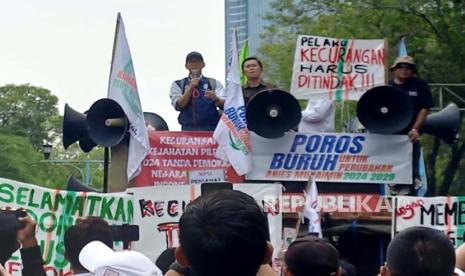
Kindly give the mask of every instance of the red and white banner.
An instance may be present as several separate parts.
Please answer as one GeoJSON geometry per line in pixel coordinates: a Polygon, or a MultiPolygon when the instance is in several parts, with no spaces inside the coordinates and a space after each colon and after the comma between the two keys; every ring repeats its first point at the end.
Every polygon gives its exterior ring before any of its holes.
{"type": "MultiPolygon", "coordinates": [[[[194,185],[190,186],[164,187],[149,187],[128,189],[128,192],[132,194],[134,198],[134,223],[140,226],[140,240],[132,244],[134,250],[142,252],[151,259],[155,260],[166,248],[173,247],[179,245],[179,220],[187,204],[196,198],[201,195],[200,190],[200,185],[194,185]]],[[[258,204],[262,206],[267,215],[271,242],[275,250],[274,257],[277,257],[281,247],[282,235],[282,213],[277,210],[273,204],[281,198],[282,190],[281,185],[260,183],[262,184],[234,184],[234,190],[239,190],[254,197],[258,204]]]]}
{"type": "Polygon", "coordinates": [[[142,163],[142,172],[132,181],[132,185],[138,187],[160,185],[185,185],[189,184],[188,175],[187,171],[210,170],[216,170],[220,169],[224,170],[224,180],[234,183],[239,183],[243,182],[243,177],[237,175],[229,162],[218,159],[215,156],[216,150],[218,146],[212,136],[213,132],[202,132],[198,131],[192,132],[149,131],[149,139],[151,148],[148,154],[142,163]]]}
{"type": "Polygon", "coordinates": [[[371,88],[385,84],[385,65],[386,61],[384,40],[380,39],[373,40],[359,39],[345,39],[315,36],[311,35],[299,35],[297,39],[291,87],[291,92],[297,99],[326,98],[337,100],[358,100],[365,91],[371,88]]]}
{"type": "Polygon", "coordinates": [[[268,139],[251,134],[252,148],[252,170],[245,178],[252,180],[270,180],[307,181],[311,175],[316,181],[336,182],[385,183],[408,184],[412,183],[412,146],[406,135],[353,134],[345,133],[289,133],[278,139],[268,139]]]}
{"type": "Polygon", "coordinates": [[[460,196],[456,197],[416,197],[400,196],[396,198],[396,204],[394,220],[394,234],[413,226],[420,226],[432,228],[442,231],[448,236],[456,247],[460,246],[464,242],[465,232],[465,197],[460,196]]]}

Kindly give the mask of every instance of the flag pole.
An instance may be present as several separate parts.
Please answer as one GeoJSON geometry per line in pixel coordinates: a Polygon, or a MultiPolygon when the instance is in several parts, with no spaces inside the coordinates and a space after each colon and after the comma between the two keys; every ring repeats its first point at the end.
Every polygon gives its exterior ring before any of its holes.
{"type": "MultiPolygon", "coordinates": [[[[104,155],[103,182],[103,192],[106,193],[109,191],[109,186],[108,179],[110,158],[109,147],[104,147],[104,155]]],[[[110,67],[110,71],[109,75],[108,86],[107,97],[109,96],[108,95],[111,83],[111,76],[112,72],[115,53],[116,44],[117,40],[119,26],[120,20],[120,14],[118,11],[114,39],[112,53],[112,57],[110,67]]]]}

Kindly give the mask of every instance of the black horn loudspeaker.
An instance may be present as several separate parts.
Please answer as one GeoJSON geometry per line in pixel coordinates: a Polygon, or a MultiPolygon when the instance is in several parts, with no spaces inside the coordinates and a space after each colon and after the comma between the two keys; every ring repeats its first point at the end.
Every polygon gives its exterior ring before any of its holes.
{"type": "Polygon", "coordinates": [[[414,111],[412,103],[407,92],[395,87],[389,86],[379,86],[371,89],[364,93],[357,103],[357,116],[364,127],[372,133],[389,134],[395,134],[407,128],[414,118],[414,111]]]}
{"type": "Polygon", "coordinates": [[[460,112],[457,106],[453,103],[449,103],[445,108],[438,112],[434,114],[428,115],[423,125],[420,130],[421,133],[425,133],[433,135],[438,137],[444,141],[449,144],[454,144],[458,140],[459,136],[459,131],[461,120],[460,116],[460,112]]]}
{"type": "Polygon", "coordinates": [[[92,150],[92,148],[96,146],[96,144],[89,136],[86,119],[87,115],[79,112],[73,109],[66,103],[65,106],[62,129],[63,127],[63,145],[66,150],[69,146],[79,140],[79,146],[84,152],[88,152],[92,150]]]}
{"type": "Polygon", "coordinates": [[[83,192],[96,192],[100,193],[100,191],[83,184],[77,180],[74,176],[70,176],[68,180],[67,186],[66,190],[70,191],[83,192]]]}
{"type": "Polygon", "coordinates": [[[147,125],[152,127],[157,131],[169,131],[169,128],[166,122],[162,117],[155,113],[148,112],[144,112],[144,118],[147,125]]]}
{"type": "Polygon", "coordinates": [[[106,147],[111,147],[120,143],[126,136],[128,129],[128,121],[123,109],[116,101],[110,99],[104,98],[93,103],[88,112],[87,117],[87,122],[89,133],[89,135],[93,141],[99,145],[106,147]]]}
{"type": "Polygon", "coordinates": [[[297,127],[301,119],[301,109],[298,101],[290,93],[276,89],[272,89],[263,91],[255,95],[249,102],[246,109],[246,116],[248,129],[265,138],[278,138],[283,136],[285,132],[297,127]]]}

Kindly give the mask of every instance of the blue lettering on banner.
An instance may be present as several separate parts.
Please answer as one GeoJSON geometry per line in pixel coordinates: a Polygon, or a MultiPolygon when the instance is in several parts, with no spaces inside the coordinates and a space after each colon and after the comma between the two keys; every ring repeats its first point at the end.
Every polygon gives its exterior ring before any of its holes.
{"type": "Polygon", "coordinates": [[[247,127],[245,111],[245,106],[240,106],[239,108],[231,107],[225,110],[224,111],[228,118],[233,124],[238,131],[239,131],[247,127]]]}
{"type": "Polygon", "coordinates": [[[314,170],[331,171],[335,170],[339,156],[340,155],[328,154],[294,154],[290,153],[286,154],[282,153],[275,153],[271,162],[270,167],[271,170],[275,170],[283,168],[287,170],[314,170]]]}
{"type": "Polygon", "coordinates": [[[310,153],[335,153],[339,154],[347,152],[354,154],[359,153],[363,150],[363,146],[362,142],[366,139],[364,136],[352,136],[344,135],[340,136],[332,135],[312,135],[308,136],[303,134],[298,134],[295,136],[289,152],[296,152],[300,146],[305,146],[305,152],[310,153]]]}

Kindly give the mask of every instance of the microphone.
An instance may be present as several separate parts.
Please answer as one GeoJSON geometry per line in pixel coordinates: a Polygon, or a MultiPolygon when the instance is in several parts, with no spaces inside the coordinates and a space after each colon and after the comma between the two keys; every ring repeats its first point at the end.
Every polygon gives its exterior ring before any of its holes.
{"type": "Polygon", "coordinates": [[[199,70],[193,69],[195,70],[191,70],[191,76],[194,78],[199,78],[201,74],[201,71],[199,70]]]}

